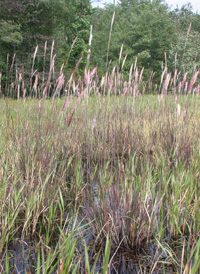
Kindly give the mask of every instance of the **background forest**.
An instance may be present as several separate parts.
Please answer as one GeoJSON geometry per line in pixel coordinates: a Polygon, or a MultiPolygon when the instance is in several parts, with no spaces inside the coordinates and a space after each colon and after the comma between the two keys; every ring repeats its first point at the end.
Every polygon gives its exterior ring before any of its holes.
{"type": "Polygon", "coordinates": [[[121,0],[104,8],[94,8],[93,1],[86,0],[0,0],[0,273],[27,273],[60,274],[75,273],[90,274],[169,273],[200,274],[200,95],[200,59],[199,55],[200,41],[200,14],[193,14],[191,4],[172,11],[163,0],[121,0]]]}
{"type": "Polygon", "coordinates": [[[162,71],[162,62],[167,64],[169,70],[193,73],[195,66],[199,67],[200,59],[198,54],[200,42],[200,15],[192,13],[192,6],[188,4],[179,9],[171,11],[165,1],[159,0],[122,0],[116,5],[106,5],[104,9],[92,8],[92,1],[86,0],[18,0],[12,1],[0,0],[0,72],[2,72],[2,86],[5,81],[6,75],[12,63],[16,71],[24,71],[26,78],[31,72],[35,47],[38,45],[36,57],[34,61],[34,69],[40,72],[44,71],[48,76],[49,62],[45,62],[44,56],[52,58],[51,45],[54,40],[55,71],[58,71],[63,63],[66,77],[71,74],[80,58],[83,57],[77,72],[77,76],[82,74],[86,65],[89,46],[90,26],[93,26],[93,36],[91,48],[90,68],[98,67],[98,76],[104,75],[105,71],[119,64],[119,69],[123,69],[124,77],[128,76],[131,65],[137,60],[138,69],[146,68],[143,75],[147,80],[154,71],[154,81],[159,82],[162,71]],[[109,37],[111,26],[111,19],[115,10],[115,15],[109,49],[109,55],[107,59],[109,37]],[[119,63],[120,50],[123,45],[121,62],[125,57],[126,61],[122,67],[119,63]],[[189,36],[187,40],[187,32],[191,22],[192,23],[189,36]]]}

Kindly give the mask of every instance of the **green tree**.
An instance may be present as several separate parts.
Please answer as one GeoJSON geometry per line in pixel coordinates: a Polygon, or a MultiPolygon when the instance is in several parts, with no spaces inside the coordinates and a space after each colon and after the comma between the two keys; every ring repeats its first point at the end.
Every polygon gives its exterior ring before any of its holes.
{"type": "MultiPolygon", "coordinates": [[[[0,54],[1,62],[5,64],[6,56],[7,52],[11,56],[16,52],[18,64],[22,64],[23,63],[30,67],[32,61],[30,57],[33,54],[35,46],[39,44],[39,48],[35,65],[39,71],[43,69],[43,55],[42,51],[44,46],[45,41],[48,41],[48,50],[53,39],[55,42],[54,50],[57,56],[58,64],[68,61],[66,65],[67,69],[72,70],[78,60],[81,56],[85,57],[87,55],[90,25],[90,18],[92,11],[91,5],[89,0],[20,0],[13,1],[5,0],[0,2],[1,6],[0,13],[0,24],[1,28],[0,33],[0,54]],[[72,43],[77,36],[76,42],[71,50],[72,43]],[[8,31],[11,35],[7,35],[8,31]]],[[[83,67],[86,62],[86,58],[83,58],[83,67]]]]}
{"type": "Polygon", "coordinates": [[[53,34],[52,21],[51,14],[53,14],[53,11],[48,9],[52,6],[46,6],[49,1],[29,0],[24,0],[9,1],[5,0],[1,1],[0,22],[1,29],[0,34],[1,59],[5,57],[5,53],[9,53],[11,57],[15,52],[17,55],[17,59],[19,63],[27,61],[28,57],[30,60],[30,55],[34,50],[35,46],[39,43],[42,38],[46,38],[53,34]],[[11,33],[8,38],[7,33],[11,33]]]}
{"type": "Polygon", "coordinates": [[[146,74],[149,75],[152,70],[157,72],[156,78],[159,79],[161,72],[161,63],[164,59],[164,54],[169,52],[174,38],[173,33],[174,27],[168,13],[167,5],[158,0],[151,1],[127,0],[121,0],[119,5],[115,6],[112,5],[106,6],[105,10],[97,10],[93,17],[94,19],[94,30],[97,32],[94,38],[93,51],[94,49],[94,62],[99,60],[101,55],[105,58],[106,47],[108,36],[106,40],[105,36],[109,31],[112,11],[115,9],[116,13],[115,20],[113,27],[109,57],[114,62],[118,62],[120,48],[123,43],[124,46],[124,55],[127,55],[127,60],[124,69],[128,72],[132,63],[134,63],[137,56],[139,68],[145,67],[146,74]],[[103,37],[104,50],[100,44],[100,41],[103,37]],[[98,15],[98,22],[95,20],[98,15]]]}
{"type": "MultiPolygon", "coordinates": [[[[93,33],[92,48],[92,62],[94,66],[98,65],[98,70],[99,74],[104,74],[106,69],[106,62],[108,47],[109,36],[111,24],[111,21],[115,7],[112,5],[108,5],[105,10],[103,9],[98,8],[94,9],[94,12],[92,16],[93,33]]],[[[120,43],[119,32],[115,31],[116,21],[114,21],[113,29],[111,39],[111,44],[109,54],[109,60],[112,60],[114,64],[117,60],[117,55],[119,58],[119,51],[121,46],[120,43]]],[[[116,14],[115,19],[117,16],[116,14]]]]}
{"type": "Polygon", "coordinates": [[[174,70],[175,68],[182,73],[181,76],[187,71],[191,75],[195,69],[200,70],[199,42],[200,44],[200,15],[192,13],[192,8],[191,4],[186,4],[188,5],[183,5],[180,9],[176,8],[174,11],[170,12],[170,16],[174,23],[174,35],[176,38],[170,51],[169,62],[174,70]],[[174,58],[176,54],[176,59],[174,58]]]}
{"type": "Polygon", "coordinates": [[[92,12],[91,4],[89,0],[67,0],[65,3],[65,16],[63,21],[65,41],[66,41],[65,46],[64,59],[68,61],[65,67],[70,70],[74,69],[75,66],[80,57],[83,57],[80,67],[85,67],[86,62],[86,58],[88,51],[88,45],[90,30],[90,23],[91,25],[90,19],[92,12]],[[75,39],[76,41],[72,49],[72,45],[75,39]]]}

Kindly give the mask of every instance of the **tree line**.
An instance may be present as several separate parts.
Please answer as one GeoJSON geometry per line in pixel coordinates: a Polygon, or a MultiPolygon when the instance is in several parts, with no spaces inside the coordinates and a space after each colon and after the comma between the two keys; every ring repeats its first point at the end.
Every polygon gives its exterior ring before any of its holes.
{"type": "Polygon", "coordinates": [[[45,58],[52,58],[52,41],[54,41],[53,49],[55,56],[55,68],[59,69],[63,63],[65,73],[70,75],[81,57],[82,59],[76,74],[81,75],[84,71],[86,64],[92,68],[97,66],[99,75],[104,74],[106,70],[118,65],[119,70],[123,70],[124,76],[128,75],[131,65],[137,62],[139,69],[145,68],[144,77],[148,78],[151,73],[155,71],[155,81],[159,81],[163,68],[167,62],[168,69],[192,73],[200,64],[199,52],[200,38],[200,15],[193,12],[191,4],[184,5],[179,9],[171,10],[165,1],[159,0],[120,0],[116,5],[112,4],[107,5],[103,8],[93,8],[91,1],[85,0],[0,0],[0,72],[2,72],[2,82],[6,75],[6,70],[12,65],[19,69],[24,69],[28,74],[34,58],[34,69],[48,72],[50,62],[45,62],[45,58]],[[91,49],[90,64],[87,58],[89,49],[91,49]],[[93,26],[91,46],[89,40],[91,33],[91,25],[93,26]],[[34,50],[38,46],[37,55],[34,56],[34,50]],[[111,21],[113,17],[113,21],[111,33],[111,21]],[[125,57],[126,62],[121,66],[125,57]]]}

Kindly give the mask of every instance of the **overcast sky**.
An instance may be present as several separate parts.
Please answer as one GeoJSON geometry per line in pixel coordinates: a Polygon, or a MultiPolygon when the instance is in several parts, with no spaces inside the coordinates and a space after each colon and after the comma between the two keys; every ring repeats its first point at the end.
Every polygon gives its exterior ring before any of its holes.
{"type": "MultiPolygon", "coordinates": [[[[197,10],[200,15],[200,0],[189,0],[191,1],[185,0],[165,0],[172,9],[176,8],[177,4],[180,9],[181,7],[181,6],[188,3],[189,2],[191,3],[193,7],[193,11],[196,12],[197,10]]],[[[113,3],[114,1],[114,0],[100,0],[101,3],[113,3]]],[[[101,7],[103,6],[99,4],[98,1],[94,2],[94,6],[101,6],[101,7]]],[[[117,2],[117,0],[115,0],[115,2],[117,2]]]]}
{"type": "Polygon", "coordinates": [[[177,4],[180,9],[181,7],[181,6],[188,3],[189,1],[192,5],[193,9],[194,12],[198,11],[196,12],[200,13],[200,1],[198,0],[189,0],[191,1],[185,0],[166,0],[166,4],[167,2],[169,6],[172,6],[172,8],[176,8],[177,4]]]}

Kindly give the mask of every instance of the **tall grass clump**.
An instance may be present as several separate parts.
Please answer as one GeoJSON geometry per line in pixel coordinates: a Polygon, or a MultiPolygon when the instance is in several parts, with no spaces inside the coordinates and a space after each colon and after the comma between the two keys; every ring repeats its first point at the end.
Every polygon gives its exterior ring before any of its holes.
{"type": "Polygon", "coordinates": [[[147,83],[142,79],[143,71],[138,71],[137,60],[130,70],[129,82],[125,81],[117,66],[99,80],[97,68],[90,70],[87,65],[83,78],[75,79],[80,59],[70,78],[66,80],[62,70],[53,78],[55,57],[52,44],[50,70],[46,78],[34,71],[34,61],[31,76],[35,78],[34,83],[26,82],[22,74],[16,78],[11,87],[15,101],[5,94],[0,103],[0,196],[0,267],[2,274],[22,271],[42,273],[131,273],[164,273],[168,271],[178,273],[199,273],[199,233],[200,227],[199,202],[200,124],[198,70],[188,81],[186,73],[181,80],[176,71],[173,75],[164,67],[159,89],[152,95],[145,95],[153,78],[147,83]],[[19,258],[18,262],[14,259],[18,253],[19,258]],[[30,96],[25,95],[29,88],[30,96]],[[22,262],[19,267],[20,257],[22,262]]]}

